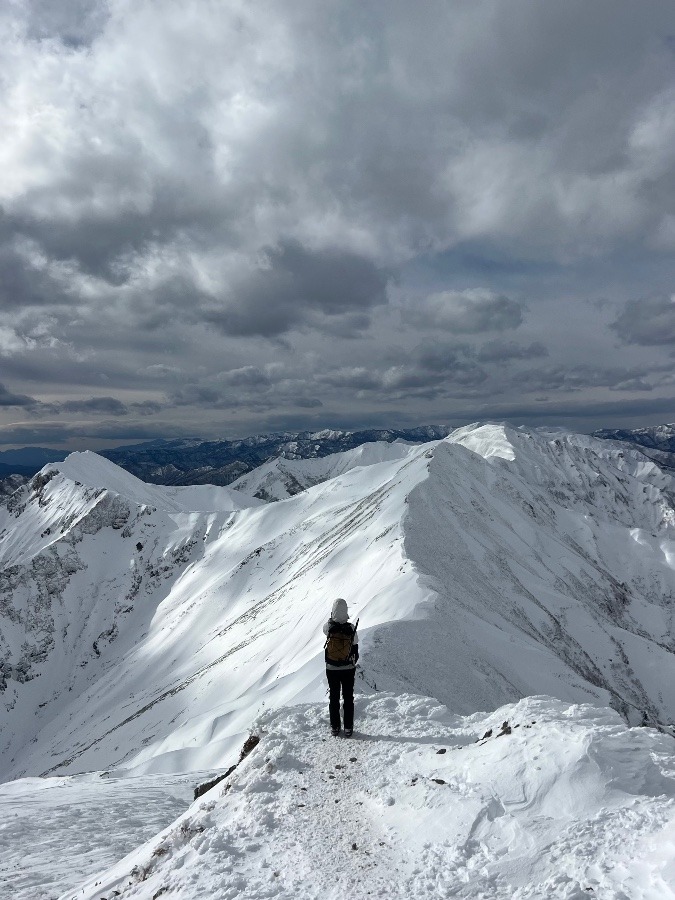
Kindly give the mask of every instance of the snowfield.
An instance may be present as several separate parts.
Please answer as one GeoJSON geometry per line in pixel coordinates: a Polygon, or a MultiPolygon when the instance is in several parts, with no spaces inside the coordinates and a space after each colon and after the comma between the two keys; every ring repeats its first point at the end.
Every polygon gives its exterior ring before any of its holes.
{"type": "Polygon", "coordinates": [[[319,460],[274,460],[227,488],[149,486],[92,452],[47,467],[0,507],[0,778],[8,783],[0,790],[1,897],[131,897],[168,896],[343,897],[348,880],[352,896],[564,897],[659,898],[673,896],[675,725],[675,496],[673,479],[634,448],[569,433],[483,425],[460,429],[426,445],[372,444],[319,460]],[[356,741],[327,739],[321,627],[336,596],[346,597],[360,632],[356,741]],[[175,823],[176,785],[232,766],[253,726],[263,739],[228,779],[175,823]],[[134,826],[98,814],[107,798],[137,812],[134,826]],[[324,877],[331,832],[347,871],[324,877]],[[77,822],[102,820],[89,850],[83,853],[77,822]],[[62,838],[36,832],[32,817],[49,818],[51,807],[62,838]],[[82,890],[81,879],[106,868],[130,850],[131,855],[82,890]],[[168,824],[165,841],[134,849],[168,824]]]}
{"type": "Polygon", "coordinates": [[[296,900],[300,898],[413,898],[454,897],[517,900],[600,897],[604,900],[664,900],[675,895],[675,759],[671,740],[650,729],[628,729],[616,713],[533,696],[490,714],[459,718],[432,699],[409,695],[380,694],[358,698],[358,728],[353,739],[328,737],[323,705],[302,705],[263,716],[253,727],[262,740],[230,777],[199,799],[172,825],[103,874],[62,895],[61,900],[97,900],[101,897],[146,900],[157,897],[296,900]]]}
{"type": "Polygon", "coordinates": [[[84,880],[94,872],[104,869],[153,836],[183,813],[192,800],[196,775],[127,777],[101,772],[87,775],[21,779],[0,786],[0,897],[15,900],[51,900],[74,884],[84,880]]]}

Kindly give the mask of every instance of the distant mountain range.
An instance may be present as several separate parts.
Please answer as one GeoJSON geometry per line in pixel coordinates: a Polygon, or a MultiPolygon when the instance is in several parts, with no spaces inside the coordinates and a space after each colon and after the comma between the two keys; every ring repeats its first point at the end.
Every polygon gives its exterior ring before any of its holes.
{"type": "Polygon", "coordinates": [[[637,445],[643,453],[663,467],[675,470],[675,424],[664,424],[660,425],[628,430],[620,429],[616,430],[604,429],[594,432],[593,436],[601,439],[622,441],[637,445]]]}
{"type": "MultiPolygon", "coordinates": [[[[453,430],[449,426],[431,425],[408,429],[331,430],[294,432],[257,435],[237,440],[204,441],[199,439],[156,440],[97,452],[148,483],[172,486],[203,484],[226,486],[268,462],[279,459],[284,460],[317,459],[356,448],[367,443],[401,441],[411,443],[420,443],[445,437],[453,430]]],[[[599,430],[592,434],[596,438],[622,441],[635,445],[647,456],[663,467],[675,470],[675,423],[637,429],[599,430]]],[[[45,448],[28,447],[15,450],[0,452],[0,499],[9,494],[48,463],[62,462],[68,452],[45,448]]]]}
{"type": "MultiPolygon", "coordinates": [[[[446,437],[452,429],[447,426],[432,425],[408,429],[376,429],[357,431],[333,430],[294,432],[258,435],[238,440],[205,441],[197,439],[158,440],[96,452],[147,482],[175,486],[202,484],[226,486],[269,460],[276,459],[313,459],[352,449],[367,443],[401,441],[419,443],[446,437]]],[[[22,449],[0,452],[0,479],[15,474],[31,477],[46,464],[63,461],[68,454],[62,451],[28,447],[22,449]]]]}

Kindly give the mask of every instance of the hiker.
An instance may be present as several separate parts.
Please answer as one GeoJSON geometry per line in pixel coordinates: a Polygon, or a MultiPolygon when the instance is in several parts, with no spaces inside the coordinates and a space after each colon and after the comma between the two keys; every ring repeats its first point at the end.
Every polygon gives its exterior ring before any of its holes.
{"type": "Polygon", "coordinates": [[[340,714],[340,690],[342,690],[344,719],[344,733],[346,737],[351,737],[353,729],[354,705],[353,697],[356,665],[359,658],[357,628],[358,622],[354,625],[348,622],[349,615],[346,601],[342,598],[337,598],[333,605],[330,619],[323,625],[323,631],[326,636],[325,651],[326,673],[330,692],[329,703],[330,724],[333,736],[339,735],[341,723],[340,714]]]}

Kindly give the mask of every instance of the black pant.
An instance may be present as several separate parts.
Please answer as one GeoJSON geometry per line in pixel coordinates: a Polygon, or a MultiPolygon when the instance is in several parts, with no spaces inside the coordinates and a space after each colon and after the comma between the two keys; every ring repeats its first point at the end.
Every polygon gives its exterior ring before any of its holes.
{"type": "Polygon", "coordinates": [[[344,712],[344,726],[346,730],[353,730],[354,706],[354,692],[355,668],[347,668],[340,670],[326,670],[329,687],[329,711],[331,728],[340,729],[340,689],[342,689],[344,712]]]}

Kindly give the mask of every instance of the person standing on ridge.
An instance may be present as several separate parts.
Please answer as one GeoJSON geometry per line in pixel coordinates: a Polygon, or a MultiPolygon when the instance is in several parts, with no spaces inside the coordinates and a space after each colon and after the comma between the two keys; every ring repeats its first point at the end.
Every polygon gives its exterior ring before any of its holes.
{"type": "Polygon", "coordinates": [[[342,598],[337,598],[333,605],[330,619],[323,625],[323,632],[326,636],[325,651],[326,672],[329,688],[329,710],[331,730],[334,736],[339,735],[341,726],[340,711],[340,692],[342,690],[344,719],[344,732],[346,737],[350,737],[353,731],[354,703],[353,699],[356,664],[359,658],[357,630],[358,620],[353,626],[349,621],[347,602],[342,598]]]}

